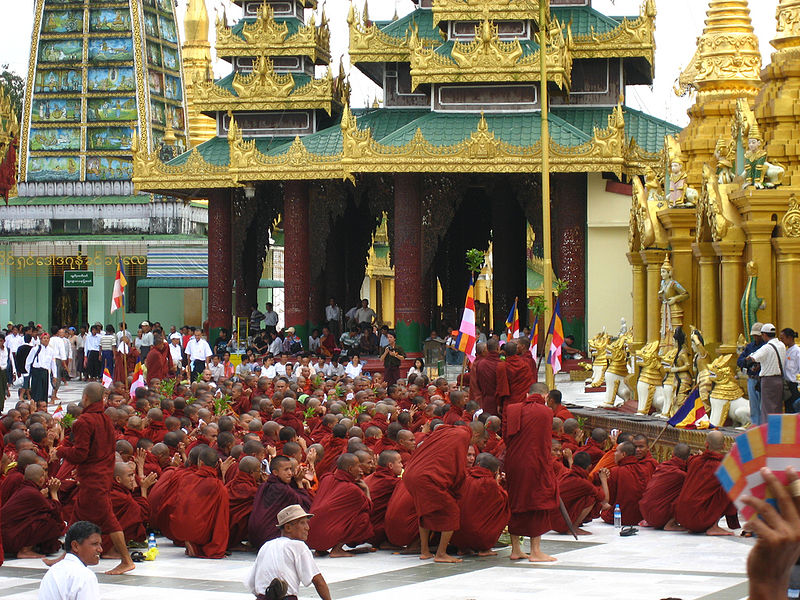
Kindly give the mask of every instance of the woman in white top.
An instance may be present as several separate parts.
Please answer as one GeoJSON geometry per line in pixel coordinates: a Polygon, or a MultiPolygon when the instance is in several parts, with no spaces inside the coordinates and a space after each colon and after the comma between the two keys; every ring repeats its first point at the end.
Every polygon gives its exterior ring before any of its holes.
{"type": "Polygon", "coordinates": [[[348,363],[345,368],[345,375],[349,378],[354,379],[360,376],[362,371],[363,366],[360,362],[359,354],[354,354],[351,359],[348,363]]]}
{"type": "Polygon", "coordinates": [[[416,358],[412,367],[409,369],[408,374],[409,375],[413,374],[424,375],[425,366],[424,365],[424,361],[420,358],[416,358]]]}

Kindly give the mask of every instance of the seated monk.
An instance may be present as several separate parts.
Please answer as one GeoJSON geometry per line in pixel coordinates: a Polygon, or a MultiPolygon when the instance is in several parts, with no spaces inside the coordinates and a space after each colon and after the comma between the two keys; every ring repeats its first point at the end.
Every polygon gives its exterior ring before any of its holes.
{"type": "Polygon", "coordinates": [[[217,467],[220,461],[217,451],[208,446],[202,446],[199,451],[197,468],[189,471],[181,477],[180,485],[176,491],[176,503],[171,515],[171,528],[174,539],[185,542],[187,556],[204,558],[224,558],[228,543],[229,509],[228,493],[218,476],[217,467]]]}
{"type": "Polygon", "coordinates": [[[372,449],[376,454],[380,455],[383,451],[390,450],[399,453],[404,465],[410,460],[411,454],[416,446],[413,434],[408,430],[403,429],[399,422],[393,422],[388,427],[384,436],[377,440],[372,449]]]}
{"type": "Polygon", "coordinates": [[[599,462],[605,453],[605,447],[608,440],[608,434],[603,428],[594,428],[585,445],[579,448],[579,450],[588,453],[591,459],[591,465],[590,470],[599,462]]]}
{"type": "Polygon", "coordinates": [[[288,506],[295,504],[301,505],[304,511],[308,512],[312,501],[304,481],[305,472],[301,469],[294,475],[291,458],[283,456],[275,456],[270,463],[270,474],[266,481],[261,484],[257,491],[248,523],[248,539],[252,548],[260,548],[265,542],[280,537],[280,532],[277,526],[277,513],[288,506]]]}
{"type": "Polygon", "coordinates": [[[386,537],[390,544],[398,547],[419,546],[419,521],[414,506],[414,502],[402,478],[401,478],[395,488],[386,508],[384,523],[386,537]]]}
{"type": "MultiPolygon", "coordinates": [[[[142,543],[146,541],[147,533],[150,517],[150,507],[146,494],[156,481],[157,477],[154,472],[141,479],[140,485],[141,495],[134,495],[133,491],[137,488],[136,475],[136,469],[132,463],[116,462],[114,469],[114,478],[110,492],[112,509],[121,527],[127,543],[132,541],[142,543]]],[[[106,535],[101,538],[104,550],[102,557],[117,559],[121,558],[113,548],[110,538],[106,535]]]]}
{"type": "Polygon", "coordinates": [[[716,477],[715,473],[724,456],[724,435],[719,431],[711,431],[706,437],[706,452],[689,459],[685,482],[675,504],[675,518],[680,525],[692,532],[699,533],[704,532],[708,535],[733,535],[732,532],[719,527],[718,521],[724,515],[730,528],[735,529],[739,527],[737,511],[716,477]]]}
{"type": "Polygon", "coordinates": [[[618,433],[616,438],[611,437],[609,438],[612,442],[611,448],[607,451],[604,454],[599,461],[595,464],[590,473],[590,478],[594,480],[601,469],[605,468],[610,470],[614,466],[616,465],[616,450],[618,445],[625,441],[629,441],[633,444],[633,434],[622,432],[618,433]]]}
{"type": "Polygon", "coordinates": [[[15,555],[19,558],[43,558],[45,554],[57,553],[61,546],[59,538],[65,531],[65,524],[61,517],[61,506],[58,499],[59,480],[54,478],[48,480],[46,470],[38,464],[30,464],[25,468],[24,479],[10,498],[2,507],[0,523],[2,534],[2,547],[7,555],[15,555]],[[46,486],[48,497],[43,496],[40,490],[46,486]]]}
{"type": "Polygon", "coordinates": [[[642,519],[639,504],[650,477],[650,472],[648,467],[640,462],[635,455],[636,449],[632,442],[627,441],[618,445],[615,456],[616,466],[611,468],[608,478],[609,500],[609,508],[601,512],[601,516],[606,523],[612,524],[614,520],[613,514],[615,505],[619,505],[621,510],[622,526],[637,525],[642,519]]]}
{"type": "MultiPolygon", "coordinates": [[[[572,467],[561,474],[558,480],[560,496],[578,535],[590,535],[590,532],[583,530],[579,526],[600,514],[601,509],[608,508],[608,498],[609,494],[607,484],[608,470],[602,470],[599,475],[600,486],[596,486],[589,480],[588,471],[591,465],[591,458],[587,452],[579,452],[574,455],[572,467]]],[[[552,529],[559,533],[569,533],[569,528],[560,511],[556,509],[551,516],[552,529]]]]}
{"type": "Polygon", "coordinates": [[[484,452],[477,456],[474,466],[468,470],[466,479],[461,491],[459,506],[461,515],[459,528],[453,535],[451,543],[459,549],[459,553],[477,552],[478,556],[493,556],[498,554],[492,550],[500,535],[507,525],[510,517],[510,506],[507,493],[498,482],[499,477],[500,461],[492,455],[484,452]]]}
{"type": "Polygon", "coordinates": [[[564,421],[562,438],[561,439],[563,448],[571,451],[573,455],[578,452],[578,448],[582,444],[584,437],[584,433],[580,428],[578,421],[573,418],[571,418],[564,421]]]}
{"type": "Polygon", "coordinates": [[[228,544],[229,548],[241,547],[243,540],[247,539],[249,518],[253,509],[254,501],[261,479],[261,463],[255,456],[243,456],[239,462],[236,476],[226,484],[229,497],[230,523],[228,544]]]}
{"type": "Polygon", "coordinates": [[[434,558],[435,562],[445,563],[460,562],[459,558],[448,555],[446,551],[454,531],[460,526],[460,513],[457,501],[466,477],[466,454],[470,444],[484,441],[485,431],[481,421],[472,421],[469,427],[442,425],[437,426],[425,439],[415,452],[406,469],[404,480],[413,499],[416,512],[418,517],[421,549],[420,558],[424,560],[434,558]],[[442,532],[435,557],[429,550],[429,539],[431,531],[442,532]]]}
{"type": "Polygon", "coordinates": [[[339,456],[345,452],[348,440],[347,436],[348,428],[345,424],[339,423],[333,427],[331,435],[326,437],[320,442],[324,449],[324,457],[315,465],[317,476],[321,478],[326,473],[332,471],[339,456]]]}
{"type": "Polygon", "coordinates": [[[369,489],[361,478],[362,470],[361,464],[355,454],[345,453],[337,459],[336,470],[323,476],[311,507],[311,511],[315,516],[310,525],[307,543],[309,547],[319,552],[330,551],[331,558],[352,556],[352,552],[343,551],[344,544],[354,547],[367,541],[373,533],[370,517],[372,506],[369,489]]]}
{"type": "Polygon", "coordinates": [[[648,472],[648,478],[654,473],[659,463],[653,458],[649,448],[649,442],[647,437],[643,434],[637,434],[633,436],[633,442],[636,449],[636,457],[643,465],[648,472]]]}
{"type": "Polygon", "coordinates": [[[10,498],[23,484],[25,480],[24,474],[26,469],[30,465],[41,463],[44,467],[44,463],[34,450],[21,450],[18,455],[15,467],[8,471],[5,476],[0,482],[0,507],[5,506],[10,498]]]}
{"type": "Polygon", "coordinates": [[[485,425],[487,436],[487,440],[484,446],[483,451],[491,454],[498,458],[503,458],[505,453],[505,444],[502,438],[499,434],[502,427],[502,423],[500,418],[496,416],[489,416],[486,420],[485,425]]]}
{"type": "Polygon", "coordinates": [[[450,401],[451,403],[448,411],[444,417],[444,423],[448,425],[453,425],[459,421],[466,421],[470,420],[465,415],[466,393],[460,390],[455,390],[450,393],[450,401]]]}
{"type": "Polygon", "coordinates": [[[143,436],[143,429],[142,418],[136,415],[133,415],[128,418],[126,427],[124,428],[122,438],[131,444],[131,446],[136,447],[139,441],[143,436]]]}
{"type": "Polygon", "coordinates": [[[373,536],[369,541],[373,547],[378,548],[386,541],[385,521],[388,504],[397,485],[400,481],[400,476],[403,470],[403,464],[400,454],[393,450],[383,450],[378,457],[378,465],[375,471],[363,480],[369,489],[372,502],[372,509],[370,515],[370,519],[373,529],[373,536]]]}
{"type": "Polygon", "coordinates": [[[562,404],[562,395],[561,391],[556,389],[548,391],[546,398],[546,404],[553,411],[554,417],[560,418],[563,421],[574,418],[573,414],[562,404]]]}
{"type": "Polygon", "coordinates": [[[171,531],[171,515],[178,497],[177,491],[181,484],[182,477],[191,471],[196,469],[199,454],[202,446],[195,446],[188,454],[185,466],[177,467],[170,467],[164,470],[162,474],[147,495],[151,510],[151,523],[154,528],[162,532],[166,538],[177,540],[171,531]]]}
{"type": "Polygon", "coordinates": [[[155,444],[156,443],[162,442],[167,431],[162,410],[158,408],[153,408],[148,411],[146,419],[147,424],[142,433],[142,437],[149,439],[155,444]]]}
{"type": "Polygon", "coordinates": [[[689,446],[684,443],[678,443],[674,448],[672,458],[660,464],[649,481],[639,505],[642,516],[649,526],[668,531],[683,531],[674,518],[676,501],[684,485],[690,452],[689,446]]]}

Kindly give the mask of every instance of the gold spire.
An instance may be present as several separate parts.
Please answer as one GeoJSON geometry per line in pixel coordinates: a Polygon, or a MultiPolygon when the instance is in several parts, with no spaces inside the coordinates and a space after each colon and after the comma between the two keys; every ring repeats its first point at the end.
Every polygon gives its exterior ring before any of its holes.
{"type": "Polygon", "coordinates": [[[710,0],[703,34],[698,40],[697,50],[693,58],[678,80],[679,92],[683,94],[692,89],[697,91],[700,95],[708,94],[741,96],[745,95],[756,96],[760,87],[761,56],[757,37],[754,33],[747,0],[710,0]]]}
{"type": "Polygon", "coordinates": [[[770,43],[779,51],[787,48],[800,46],[800,0],[780,0],[776,13],[778,35],[770,43]]]}
{"type": "Polygon", "coordinates": [[[204,0],[188,0],[187,8],[184,20],[184,24],[185,40],[187,44],[201,42],[209,43],[209,18],[206,5],[204,0]]]}
{"type": "Polygon", "coordinates": [[[215,136],[216,132],[216,124],[215,120],[201,114],[194,105],[194,90],[196,83],[209,80],[213,77],[209,38],[209,18],[205,0],[188,0],[187,10],[184,21],[185,41],[182,48],[184,83],[186,90],[187,120],[189,139],[189,145],[195,146],[215,136]]]}

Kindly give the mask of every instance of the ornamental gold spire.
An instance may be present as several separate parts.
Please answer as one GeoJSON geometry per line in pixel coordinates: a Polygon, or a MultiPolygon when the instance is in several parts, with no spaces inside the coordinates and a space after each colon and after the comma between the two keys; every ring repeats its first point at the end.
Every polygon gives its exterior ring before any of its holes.
{"type": "Polygon", "coordinates": [[[194,104],[196,82],[210,80],[212,76],[212,68],[209,37],[209,17],[205,0],[189,0],[184,21],[185,42],[182,47],[184,81],[186,89],[189,136],[190,145],[195,146],[213,137],[216,133],[216,124],[214,120],[201,114],[194,104]]]}

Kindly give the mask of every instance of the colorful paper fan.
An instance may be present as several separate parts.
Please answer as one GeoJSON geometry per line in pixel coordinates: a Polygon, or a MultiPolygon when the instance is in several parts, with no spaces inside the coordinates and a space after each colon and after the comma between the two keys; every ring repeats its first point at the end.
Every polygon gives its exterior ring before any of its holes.
{"type": "Polygon", "coordinates": [[[716,474],[723,487],[745,519],[750,519],[755,511],[741,502],[741,497],[750,496],[765,500],[775,506],[775,501],[769,493],[759,471],[763,467],[768,467],[785,485],[786,481],[785,471],[789,465],[800,471],[800,414],[769,415],[767,423],[751,429],[737,437],[731,450],[723,460],[716,474]]]}

